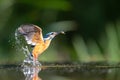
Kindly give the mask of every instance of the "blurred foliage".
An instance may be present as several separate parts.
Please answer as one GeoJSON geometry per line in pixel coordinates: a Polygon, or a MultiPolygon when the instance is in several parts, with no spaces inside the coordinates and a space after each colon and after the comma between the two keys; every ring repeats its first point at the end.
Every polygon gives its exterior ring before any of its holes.
{"type": "Polygon", "coordinates": [[[118,0],[65,0],[34,0],[36,1],[28,0],[0,0],[0,53],[0,63],[12,63],[21,61],[25,58],[23,53],[16,50],[15,47],[16,46],[14,40],[14,33],[17,27],[18,27],[22,24],[29,23],[35,24],[39,26],[43,29],[43,35],[50,31],[57,31],[62,30],[66,31],[66,35],[60,35],[54,39],[53,40],[50,46],[47,51],[46,51],[39,57],[41,61],[79,61],[83,62],[98,61],[118,62],[120,59],[120,20],[120,4],[119,6],[120,1],[118,0]]]}

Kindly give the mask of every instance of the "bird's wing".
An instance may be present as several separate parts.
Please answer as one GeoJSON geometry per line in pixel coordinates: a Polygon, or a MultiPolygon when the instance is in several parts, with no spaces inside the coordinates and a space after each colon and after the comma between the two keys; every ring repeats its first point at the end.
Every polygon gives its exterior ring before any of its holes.
{"type": "Polygon", "coordinates": [[[28,25],[22,25],[18,28],[18,32],[24,36],[26,41],[27,41],[27,43],[33,46],[37,45],[36,44],[36,43],[43,42],[42,29],[39,27],[35,25],[31,24],[26,24],[28,25]]]}

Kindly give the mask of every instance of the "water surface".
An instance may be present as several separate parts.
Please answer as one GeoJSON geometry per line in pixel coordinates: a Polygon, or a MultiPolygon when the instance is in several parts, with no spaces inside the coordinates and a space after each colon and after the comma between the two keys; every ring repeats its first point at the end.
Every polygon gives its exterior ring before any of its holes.
{"type": "Polygon", "coordinates": [[[114,64],[110,65],[106,63],[78,63],[74,62],[76,63],[41,63],[44,64],[40,67],[31,66],[27,66],[21,67],[21,65],[15,64],[0,65],[0,80],[120,80],[120,69],[119,64],[114,64]]]}

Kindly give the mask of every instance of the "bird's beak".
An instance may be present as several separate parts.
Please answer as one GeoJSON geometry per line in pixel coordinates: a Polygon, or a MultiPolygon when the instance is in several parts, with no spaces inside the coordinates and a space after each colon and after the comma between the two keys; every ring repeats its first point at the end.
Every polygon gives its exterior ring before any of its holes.
{"type": "Polygon", "coordinates": [[[65,32],[63,31],[59,31],[61,32],[56,32],[56,35],[61,34],[65,34],[65,32]]]}

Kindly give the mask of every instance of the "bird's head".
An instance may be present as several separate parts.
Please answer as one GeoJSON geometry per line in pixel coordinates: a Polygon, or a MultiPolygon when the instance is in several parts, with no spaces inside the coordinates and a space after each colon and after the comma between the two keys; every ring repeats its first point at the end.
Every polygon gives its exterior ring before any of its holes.
{"type": "Polygon", "coordinates": [[[52,40],[56,35],[61,34],[66,34],[62,31],[58,32],[51,32],[47,33],[44,37],[44,41],[48,40],[52,40]]]}

